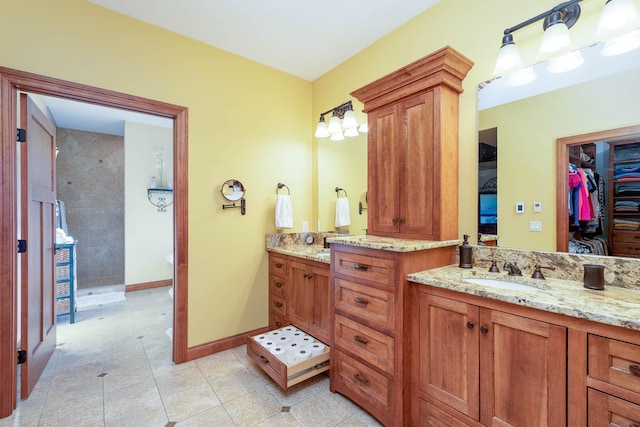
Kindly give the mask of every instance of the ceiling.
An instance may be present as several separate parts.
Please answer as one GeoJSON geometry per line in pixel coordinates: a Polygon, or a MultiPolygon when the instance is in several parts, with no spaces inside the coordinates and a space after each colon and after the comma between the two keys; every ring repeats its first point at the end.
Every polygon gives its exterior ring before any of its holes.
{"type": "MultiPolygon", "coordinates": [[[[87,0],[93,3],[140,20],[166,29],[310,81],[314,80],[435,4],[440,0],[327,0],[321,3],[296,0],[87,0]]],[[[124,122],[129,121],[164,127],[172,127],[172,120],[55,98],[43,97],[57,127],[123,136],[124,122]]]]}
{"type": "Polygon", "coordinates": [[[434,5],[440,0],[327,0],[320,2],[295,0],[87,0],[94,3],[140,20],[166,29],[310,81],[314,80],[341,63],[434,5]]]}

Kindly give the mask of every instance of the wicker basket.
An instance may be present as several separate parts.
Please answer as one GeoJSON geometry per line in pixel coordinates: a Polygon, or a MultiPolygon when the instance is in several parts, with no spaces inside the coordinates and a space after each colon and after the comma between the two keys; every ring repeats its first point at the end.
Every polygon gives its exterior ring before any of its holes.
{"type": "Polygon", "coordinates": [[[71,248],[57,248],[55,252],[55,262],[57,263],[64,262],[68,262],[70,259],[70,254],[71,248]]]}
{"type": "Polygon", "coordinates": [[[55,288],[55,297],[62,297],[69,296],[70,294],[70,282],[68,281],[66,282],[56,283],[55,288]]]}
{"type": "Polygon", "coordinates": [[[56,266],[55,271],[56,269],[55,278],[57,280],[62,280],[69,279],[70,277],[70,270],[69,265],[62,265],[60,266],[56,266]]]}
{"type": "Polygon", "coordinates": [[[56,314],[60,315],[61,314],[66,314],[70,312],[70,300],[68,298],[64,299],[56,300],[56,314]]]}

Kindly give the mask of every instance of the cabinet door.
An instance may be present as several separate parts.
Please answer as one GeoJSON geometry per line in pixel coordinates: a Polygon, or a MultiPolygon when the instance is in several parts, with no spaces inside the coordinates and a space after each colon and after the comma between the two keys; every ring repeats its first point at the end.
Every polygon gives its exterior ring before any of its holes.
{"type": "Polygon", "coordinates": [[[479,420],[479,380],[478,365],[479,335],[477,331],[478,325],[478,307],[461,302],[424,293],[419,293],[419,385],[421,390],[462,413],[474,419],[479,420]]]}
{"type": "Polygon", "coordinates": [[[506,313],[480,308],[480,387],[482,391],[481,422],[486,425],[515,426],[523,427],[558,426],[566,426],[566,363],[567,359],[566,346],[566,328],[506,313]]]}
{"type": "Polygon", "coordinates": [[[400,139],[403,143],[403,149],[398,170],[400,174],[400,186],[397,190],[400,194],[400,231],[402,235],[421,236],[428,238],[438,238],[437,229],[440,220],[435,214],[434,204],[438,203],[440,186],[437,180],[437,172],[442,165],[436,160],[440,153],[435,146],[434,137],[436,130],[436,123],[434,109],[434,91],[429,91],[404,101],[400,106],[400,113],[402,117],[402,125],[400,129],[400,139]]]}
{"type": "Polygon", "coordinates": [[[331,320],[330,291],[329,271],[327,268],[309,267],[308,276],[310,297],[311,299],[308,322],[309,333],[326,344],[329,344],[330,339],[331,327],[330,318],[331,320]]]}
{"type": "Polygon", "coordinates": [[[399,118],[395,104],[371,112],[368,116],[369,125],[368,148],[368,189],[369,193],[368,227],[371,233],[393,234],[399,232],[399,208],[401,187],[400,182],[400,158],[401,154],[399,133],[400,128],[399,118]]]}
{"type": "Polygon", "coordinates": [[[300,262],[290,260],[288,264],[288,278],[287,280],[289,287],[287,294],[288,316],[289,321],[296,326],[306,330],[308,325],[309,309],[309,289],[307,265],[300,262]]]}

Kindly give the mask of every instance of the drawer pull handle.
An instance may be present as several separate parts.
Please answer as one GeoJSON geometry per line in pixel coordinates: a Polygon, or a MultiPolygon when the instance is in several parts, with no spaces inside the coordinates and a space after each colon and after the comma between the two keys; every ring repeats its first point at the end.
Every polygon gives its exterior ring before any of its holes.
{"type": "Polygon", "coordinates": [[[640,366],[638,365],[633,364],[629,365],[629,371],[633,374],[639,376],[640,376],[640,366]]]}
{"type": "Polygon", "coordinates": [[[358,263],[355,263],[354,266],[355,269],[358,270],[367,271],[369,267],[369,266],[358,263]]]}
{"type": "Polygon", "coordinates": [[[262,362],[265,362],[263,363],[268,364],[269,362],[269,360],[263,356],[259,356],[262,362]]]}
{"type": "Polygon", "coordinates": [[[355,337],[354,335],[354,340],[365,345],[368,344],[368,340],[361,337],[357,335],[355,337]]]}
{"type": "Polygon", "coordinates": [[[283,283],[279,282],[275,282],[275,287],[280,288],[282,288],[284,286],[283,283]]]}
{"type": "Polygon", "coordinates": [[[486,326],[482,326],[480,329],[480,330],[483,334],[487,334],[489,330],[486,326]]]}
{"type": "Polygon", "coordinates": [[[273,305],[279,308],[280,308],[284,305],[281,302],[277,301],[273,301],[273,305]]]}
{"type": "Polygon", "coordinates": [[[368,300],[362,299],[358,297],[355,297],[354,300],[357,303],[362,305],[366,305],[368,304],[368,300]]]}
{"type": "Polygon", "coordinates": [[[282,268],[283,266],[283,264],[281,263],[275,263],[275,267],[278,268],[282,268]]]}
{"type": "Polygon", "coordinates": [[[369,383],[369,379],[368,381],[367,379],[362,377],[359,373],[355,373],[354,376],[355,379],[362,383],[366,385],[369,383]]]}
{"type": "Polygon", "coordinates": [[[467,328],[470,329],[474,329],[474,325],[475,326],[473,322],[467,322],[466,325],[467,328]]]}

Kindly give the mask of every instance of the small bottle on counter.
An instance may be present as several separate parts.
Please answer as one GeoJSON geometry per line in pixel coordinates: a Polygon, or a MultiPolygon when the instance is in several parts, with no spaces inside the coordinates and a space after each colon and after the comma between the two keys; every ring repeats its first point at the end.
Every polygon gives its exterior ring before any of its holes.
{"type": "Polygon", "coordinates": [[[150,182],[149,184],[149,188],[153,189],[157,188],[157,181],[155,176],[151,176],[150,182]]]}
{"type": "Polygon", "coordinates": [[[473,268],[472,261],[472,248],[468,241],[469,235],[465,234],[463,244],[459,248],[459,261],[460,259],[459,268],[473,268]]]}

